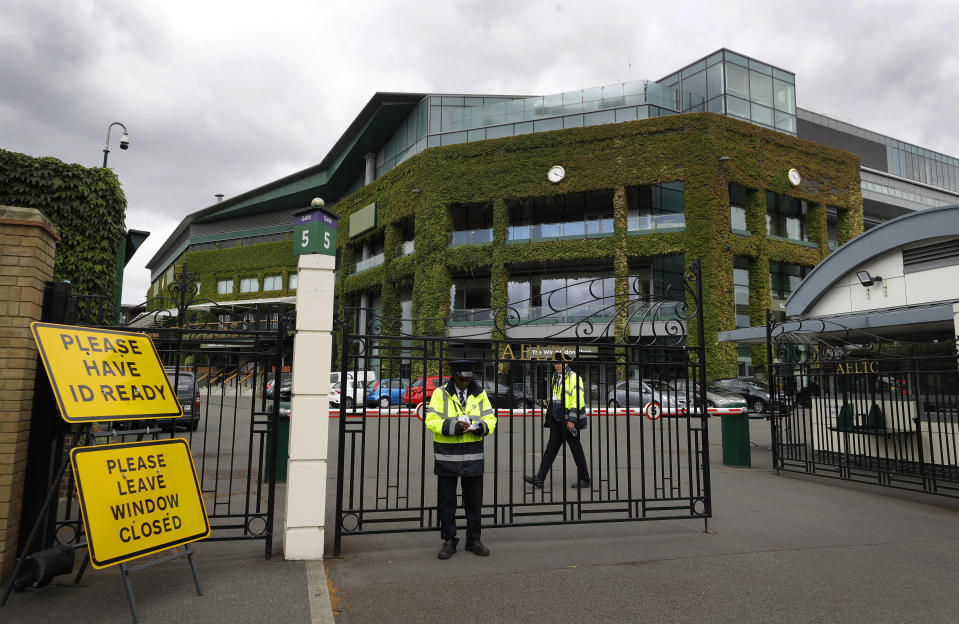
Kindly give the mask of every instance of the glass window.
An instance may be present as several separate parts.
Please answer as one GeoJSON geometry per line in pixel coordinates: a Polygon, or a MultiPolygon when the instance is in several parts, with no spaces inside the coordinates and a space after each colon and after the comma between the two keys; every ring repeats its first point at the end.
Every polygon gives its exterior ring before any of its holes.
{"type": "Polygon", "coordinates": [[[651,231],[663,228],[685,227],[684,213],[685,209],[684,198],[684,186],[682,182],[658,184],[627,188],[627,230],[632,231],[651,231]]]}
{"type": "Polygon", "coordinates": [[[240,280],[240,292],[243,293],[255,292],[259,290],[259,284],[257,278],[245,278],[240,280]]]}
{"type": "Polygon", "coordinates": [[[795,87],[791,84],[774,78],[773,83],[774,103],[775,109],[791,113],[795,113],[795,87]]]}
{"type": "Polygon", "coordinates": [[[730,209],[731,229],[735,231],[748,231],[746,220],[746,214],[744,206],[731,205],[730,209]]]}
{"type": "Polygon", "coordinates": [[[805,214],[803,202],[797,199],[767,191],[766,195],[767,215],[767,234],[793,240],[806,240],[805,221],[805,214]]]}
{"type": "Polygon", "coordinates": [[[290,273],[288,280],[288,290],[296,290],[298,285],[298,273],[290,273]]]}
{"type": "Polygon", "coordinates": [[[735,95],[749,100],[749,71],[746,69],[737,65],[725,63],[726,90],[727,94],[735,95]]]}
{"type": "Polygon", "coordinates": [[[750,262],[748,258],[738,256],[734,258],[734,298],[736,327],[750,327],[749,312],[749,272],[750,262]]]}
{"type": "Polygon", "coordinates": [[[726,107],[729,114],[741,117],[746,119],[750,119],[750,103],[745,100],[727,95],[726,100],[726,107]]]}
{"type": "Polygon", "coordinates": [[[770,107],[773,105],[772,86],[772,79],[769,75],[764,75],[756,71],[750,71],[749,74],[750,99],[754,102],[770,107]]]}
{"type": "Polygon", "coordinates": [[[707,71],[707,90],[705,94],[709,97],[714,97],[723,93],[723,64],[717,64],[710,67],[707,71]]]}
{"type": "Polygon", "coordinates": [[[773,125],[773,110],[770,108],[753,103],[755,104],[751,104],[751,117],[753,121],[766,125],[771,126],[773,125]]]}
{"type": "Polygon", "coordinates": [[[233,291],[233,282],[232,278],[227,280],[219,280],[217,283],[217,290],[218,294],[231,294],[233,291]]]}
{"type": "Polygon", "coordinates": [[[781,112],[777,110],[775,113],[775,120],[777,129],[795,134],[796,132],[796,117],[793,115],[781,112]]]}
{"type": "Polygon", "coordinates": [[[282,289],[282,275],[275,275],[273,276],[268,276],[264,278],[263,289],[265,291],[274,291],[282,289]]]}
{"type": "Polygon", "coordinates": [[[707,111],[721,114],[725,113],[724,98],[720,96],[712,99],[707,103],[707,111]]]}

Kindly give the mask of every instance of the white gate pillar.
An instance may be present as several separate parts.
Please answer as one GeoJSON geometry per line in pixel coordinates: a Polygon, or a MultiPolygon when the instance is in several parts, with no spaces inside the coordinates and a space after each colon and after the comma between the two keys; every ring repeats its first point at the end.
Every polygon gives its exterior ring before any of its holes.
{"type": "Polygon", "coordinates": [[[315,560],[323,558],[328,462],[329,408],[328,396],[331,361],[335,257],[331,255],[309,254],[299,256],[297,296],[296,334],[294,343],[289,454],[284,535],[284,553],[286,559],[315,560]]]}

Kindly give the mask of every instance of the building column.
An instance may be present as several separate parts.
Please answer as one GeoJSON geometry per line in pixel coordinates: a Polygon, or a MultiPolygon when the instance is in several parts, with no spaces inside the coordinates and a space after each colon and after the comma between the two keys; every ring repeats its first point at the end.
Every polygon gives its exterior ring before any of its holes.
{"type": "Polygon", "coordinates": [[[328,394],[331,363],[335,256],[320,254],[299,255],[297,301],[296,334],[294,345],[288,474],[284,534],[284,555],[286,559],[314,560],[323,558],[328,464],[328,439],[330,427],[328,394]]]}
{"type": "MultiPolygon", "coordinates": [[[[0,578],[6,579],[12,571],[17,553],[27,460],[38,352],[29,328],[31,322],[41,320],[45,282],[53,280],[53,267],[56,243],[59,238],[52,223],[36,209],[0,206],[0,351],[4,354],[3,365],[0,369],[0,386],[3,390],[0,400],[0,578]]],[[[45,414],[44,418],[58,418],[51,414],[45,414]]]]}
{"type": "Polygon", "coordinates": [[[364,155],[365,161],[364,186],[374,182],[376,175],[376,153],[368,153],[364,155]]]}
{"type": "Polygon", "coordinates": [[[819,247],[819,260],[821,261],[829,255],[827,209],[825,205],[821,204],[808,203],[808,209],[806,217],[806,224],[809,241],[816,243],[819,247]]]}

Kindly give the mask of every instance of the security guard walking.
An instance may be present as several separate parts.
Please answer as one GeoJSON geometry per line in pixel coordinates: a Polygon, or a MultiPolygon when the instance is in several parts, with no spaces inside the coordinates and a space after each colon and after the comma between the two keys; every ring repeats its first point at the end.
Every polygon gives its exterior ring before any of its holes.
{"type": "Polygon", "coordinates": [[[438,478],[438,516],[443,544],[438,554],[438,559],[448,559],[455,553],[459,541],[456,537],[456,493],[457,479],[461,481],[462,493],[467,523],[466,550],[480,556],[489,556],[489,551],[481,542],[481,517],[483,494],[483,437],[492,433],[496,425],[496,416],[485,391],[473,378],[473,362],[469,360],[450,361],[452,378],[447,384],[435,390],[426,411],[425,425],[433,433],[434,471],[438,478]]]}
{"type": "Polygon", "coordinates": [[[550,436],[542,457],[540,468],[534,476],[524,476],[524,480],[538,488],[542,488],[546,477],[556,456],[564,442],[570,447],[577,469],[577,480],[570,485],[574,488],[585,488],[591,485],[588,467],[578,432],[586,426],[585,408],[586,404],[582,379],[566,364],[558,353],[554,358],[554,373],[551,385],[551,399],[547,408],[546,424],[550,427],[550,436]]]}

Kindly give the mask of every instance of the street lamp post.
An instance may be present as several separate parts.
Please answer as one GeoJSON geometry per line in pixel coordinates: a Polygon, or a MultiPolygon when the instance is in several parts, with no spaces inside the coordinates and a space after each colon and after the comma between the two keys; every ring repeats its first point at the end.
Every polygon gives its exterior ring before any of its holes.
{"type": "Polygon", "coordinates": [[[108,127],[105,147],[103,150],[104,154],[103,159],[103,167],[106,168],[109,151],[110,134],[113,126],[120,126],[123,130],[123,134],[120,140],[120,146],[121,150],[126,150],[129,146],[129,136],[125,125],[119,122],[113,122],[108,127]]]}

